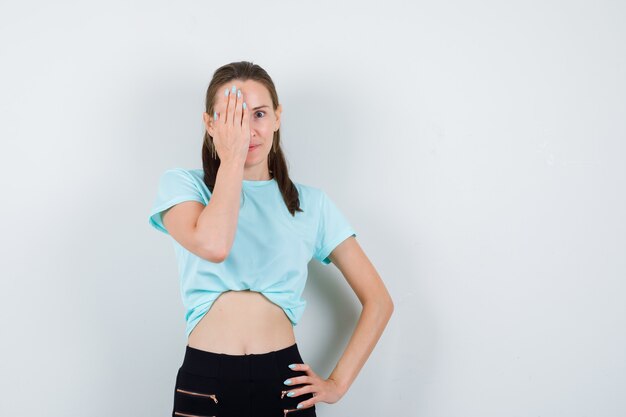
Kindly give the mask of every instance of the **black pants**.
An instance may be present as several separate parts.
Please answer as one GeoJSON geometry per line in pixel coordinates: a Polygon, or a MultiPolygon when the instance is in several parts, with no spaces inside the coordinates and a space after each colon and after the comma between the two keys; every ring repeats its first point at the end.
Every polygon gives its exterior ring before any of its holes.
{"type": "Polygon", "coordinates": [[[312,392],[293,397],[286,396],[291,389],[307,385],[303,384],[284,385],[284,380],[306,374],[306,372],[291,370],[288,365],[294,363],[304,363],[300,354],[296,343],[290,346],[279,350],[258,354],[233,355],[206,351],[187,346],[182,366],[178,370],[175,386],[173,417],[316,417],[315,405],[297,410],[297,404],[313,397],[312,392]]]}

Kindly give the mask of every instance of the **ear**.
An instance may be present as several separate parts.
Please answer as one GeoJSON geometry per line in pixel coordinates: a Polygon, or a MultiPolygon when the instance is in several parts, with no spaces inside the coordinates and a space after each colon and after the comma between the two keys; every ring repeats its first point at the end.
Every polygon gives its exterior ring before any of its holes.
{"type": "Polygon", "coordinates": [[[213,121],[211,117],[209,116],[207,112],[203,112],[202,116],[203,118],[203,122],[205,126],[206,131],[212,136],[213,136],[213,121]]]}
{"type": "Polygon", "coordinates": [[[281,119],[280,119],[282,111],[282,106],[280,103],[277,107],[276,111],[275,109],[276,119],[275,127],[274,131],[277,131],[280,127],[280,125],[281,119]]]}

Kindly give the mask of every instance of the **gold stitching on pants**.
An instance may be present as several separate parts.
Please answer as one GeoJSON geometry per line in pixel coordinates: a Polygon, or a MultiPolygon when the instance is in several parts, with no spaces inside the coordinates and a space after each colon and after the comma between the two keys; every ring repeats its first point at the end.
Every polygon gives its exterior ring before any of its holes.
{"type": "Polygon", "coordinates": [[[284,409],[284,417],[288,416],[287,415],[287,413],[295,411],[302,411],[307,409],[308,408],[304,408],[298,409],[299,408],[295,408],[293,409],[284,409]]]}
{"type": "MultiPolygon", "coordinates": [[[[287,415],[287,413],[295,411],[302,411],[308,408],[304,408],[298,409],[299,408],[295,408],[293,409],[283,409],[284,415],[284,417],[288,416],[287,415]]],[[[281,397],[279,398],[283,399],[285,395],[293,389],[298,388],[300,387],[296,387],[288,390],[281,390],[281,397]]]]}
{"type": "Polygon", "coordinates": [[[208,397],[212,399],[216,403],[218,403],[218,400],[216,394],[209,394],[194,392],[185,390],[178,388],[177,387],[176,391],[182,393],[190,395],[205,397],[208,397]]]}
{"type": "Polygon", "coordinates": [[[174,414],[179,416],[190,417],[217,417],[215,416],[202,416],[189,414],[183,413],[176,411],[175,410],[174,414]]]}

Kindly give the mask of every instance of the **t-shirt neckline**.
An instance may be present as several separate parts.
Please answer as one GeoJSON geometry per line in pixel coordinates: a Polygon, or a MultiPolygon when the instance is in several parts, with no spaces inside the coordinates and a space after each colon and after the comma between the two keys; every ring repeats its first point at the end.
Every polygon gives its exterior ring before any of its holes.
{"type": "Polygon", "coordinates": [[[251,187],[258,187],[271,184],[276,182],[275,178],[271,178],[273,179],[265,180],[248,180],[244,179],[242,184],[251,187]]]}

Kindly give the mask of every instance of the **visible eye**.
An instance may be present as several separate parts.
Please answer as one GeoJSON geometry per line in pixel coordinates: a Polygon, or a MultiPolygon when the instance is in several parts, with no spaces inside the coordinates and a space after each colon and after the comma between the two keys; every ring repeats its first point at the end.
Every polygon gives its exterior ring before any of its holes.
{"type": "Polygon", "coordinates": [[[265,114],[265,112],[263,111],[258,111],[254,114],[256,115],[260,114],[258,113],[265,114]]]}

